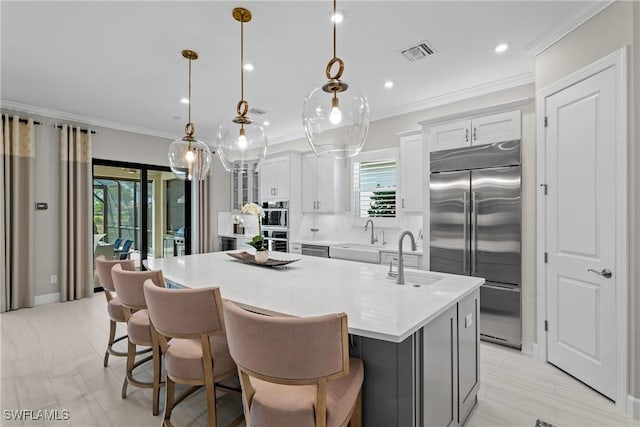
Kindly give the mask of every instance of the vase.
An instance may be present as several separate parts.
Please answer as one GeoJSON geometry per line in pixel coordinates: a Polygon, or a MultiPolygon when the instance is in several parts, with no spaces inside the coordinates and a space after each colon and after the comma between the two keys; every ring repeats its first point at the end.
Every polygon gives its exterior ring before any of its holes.
{"type": "Polygon", "coordinates": [[[264,264],[268,261],[269,257],[269,255],[268,251],[256,251],[255,255],[255,259],[256,263],[260,264],[264,264]]]}

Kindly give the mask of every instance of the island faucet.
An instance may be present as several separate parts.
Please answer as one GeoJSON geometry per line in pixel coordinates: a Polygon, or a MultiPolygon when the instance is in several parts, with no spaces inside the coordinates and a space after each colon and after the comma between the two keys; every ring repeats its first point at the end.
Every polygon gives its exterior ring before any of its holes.
{"type": "Polygon", "coordinates": [[[405,285],[404,276],[403,248],[403,238],[408,235],[410,238],[412,251],[416,251],[417,249],[414,236],[410,231],[406,230],[400,234],[398,245],[398,270],[396,284],[401,285],[405,285]]]}
{"type": "Polygon", "coordinates": [[[379,240],[375,237],[374,232],[374,224],[372,220],[370,219],[368,219],[366,223],[364,228],[366,232],[368,229],[368,225],[370,222],[371,226],[371,235],[370,242],[372,245],[376,243],[379,240]]]}

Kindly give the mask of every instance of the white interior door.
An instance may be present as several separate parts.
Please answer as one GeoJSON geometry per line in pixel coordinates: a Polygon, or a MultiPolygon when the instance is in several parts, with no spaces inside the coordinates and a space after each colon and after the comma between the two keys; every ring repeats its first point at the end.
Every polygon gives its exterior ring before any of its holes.
{"type": "Polygon", "coordinates": [[[613,67],[604,70],[547,98],[545,107],[548,124],[546,131],[546,180],[548,184],[546,237],[548,257],[546,273],[548,334],[547,339],[548,361],[571,374],[608,397],[615,399],[617,382],[616,352],[617,348],[616,327],[616,185],[616,75],[613,67]]]}

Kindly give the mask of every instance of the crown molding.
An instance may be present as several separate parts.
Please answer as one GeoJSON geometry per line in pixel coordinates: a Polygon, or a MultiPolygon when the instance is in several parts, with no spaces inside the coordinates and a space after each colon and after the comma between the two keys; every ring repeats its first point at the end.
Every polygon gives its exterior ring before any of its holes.
{"type": "Polygon", "coordinates": [[[580,14],[569,19],[556,26],[545,31],[539,36],[523,47],[526,52],[533,52],[533,56],[537,56],[583,24],[590,19],[601,12],[615,2],[615,0],[598,1],[590,2],[580,14]]]}
{"type": "Polygon", "coordinates": [[[494,81],[485,83],[467,88],[446,93],[395,108],[384,110],[372,116],[371,121],[380,120],[404,114],[406,114],[439,106],[480,96],[533,83],[535,75],[531,72],[517,75],[494,81]]]}
{"type": "Polygon", "coordinates": [[[11,101],[0,99],[0,106],[2,109],[64,121],[73,122],[83,125],[100,127],[140,134],[158,137],[173,140],[176,136],[160,130],[147,128],[121,123],[105,120],[93,117],[70,113],[11,101]]]}

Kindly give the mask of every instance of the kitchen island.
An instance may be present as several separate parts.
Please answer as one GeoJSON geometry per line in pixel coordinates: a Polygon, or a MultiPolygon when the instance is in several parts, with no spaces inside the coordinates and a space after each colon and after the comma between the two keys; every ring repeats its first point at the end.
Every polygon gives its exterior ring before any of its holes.
{"type": "Polygon", "coordinates": [[[478,386],[478,330],[479,287],[485,281],[480,278],[406,269],[407,285],[396,285],[394,279],[387,278],[388,266],[273,252],[271,259],[300,259],[284,267],[274,268],[244,264],[222,252],[162,259],[147,260],[148,269],[161,269],[168,283],[173,286],[195,288],[218,286],[223,297],[254,311],[270,315],[311,316],[344,311],[348,317],[351,356],[363,358],[365,369],[365,382],[363,388],[364,426],[447,426],[463,424],[475,405],[478,386]]]}

